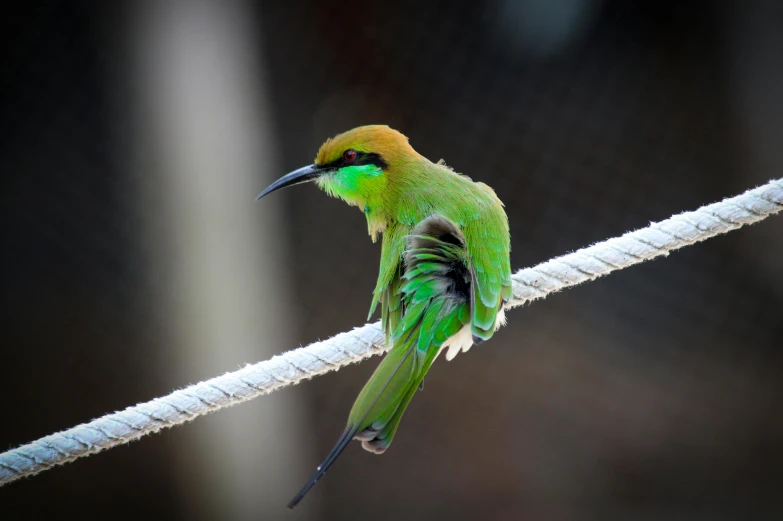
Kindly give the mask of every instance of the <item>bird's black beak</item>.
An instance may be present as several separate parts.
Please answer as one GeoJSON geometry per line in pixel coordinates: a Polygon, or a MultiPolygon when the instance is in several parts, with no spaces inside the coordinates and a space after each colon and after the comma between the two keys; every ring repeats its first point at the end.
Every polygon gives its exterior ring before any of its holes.
{"type": "Polygon", "coordinates": [[[274,191],[290,186],[303,183],[310,182],[314,180],[323,174],[326,170],[314,164],[296,170],[287,174],[274,182],[258,195],[256,199],[257,200],[274,191]]]}

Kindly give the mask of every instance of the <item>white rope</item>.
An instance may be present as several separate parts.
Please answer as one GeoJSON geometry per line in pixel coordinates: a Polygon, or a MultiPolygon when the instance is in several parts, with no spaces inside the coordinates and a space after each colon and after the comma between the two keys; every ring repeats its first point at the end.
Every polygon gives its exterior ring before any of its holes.
{"type": "MultiPolygon", "coordinates": [[[[0,454],[0,486],[47,469],[194,419],[199,416],[236,404],[359,361],[384,351],[384,336],[378,322],[284,353],[270,359],[212,379],[49,436],[0,454]]],[[[649,226],[554,259],[531,268],[520,270],[513,275],[514,300],[507,307],[514,307],[563,289],[651,259],[677,249],[761,220],[783,209],[783,179],[779,179],[735,197],[690,212],[677,215],[649,226]]]]}

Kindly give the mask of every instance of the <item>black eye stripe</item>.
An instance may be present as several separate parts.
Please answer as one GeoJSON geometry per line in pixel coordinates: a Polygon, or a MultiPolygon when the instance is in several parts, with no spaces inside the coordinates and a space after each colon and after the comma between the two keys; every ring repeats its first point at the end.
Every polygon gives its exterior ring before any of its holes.
{"type": "Polygon", "coordinates": [[[372,164],[385,170],[388,166],[388,165],[378,153],[368,153],[356,151],[356,156],[354,160],[350,162],[345,161],[342,155],[339,159],[321,166],[322,169],[338,169],[345,166],[354,165],[354,166],[372,164]]]}

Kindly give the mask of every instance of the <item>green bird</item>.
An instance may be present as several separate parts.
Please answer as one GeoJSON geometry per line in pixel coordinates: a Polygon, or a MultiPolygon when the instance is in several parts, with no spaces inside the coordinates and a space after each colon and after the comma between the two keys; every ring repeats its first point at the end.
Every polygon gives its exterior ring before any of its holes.
{"type": "Polygon", "coordinates": [[[512,298],[509,227],[502,203],[490,187],[455,172],[441,161],[433,163],[413,149],[404,135],[383,124],[355,128],[326,141],[320,148],[313,164],[294,171],[276,181],[258,195],[257,199],[281,188],[312,181],[329,195],[339,198],[363,211],[367,220],[369,234],[374,242],[382,235],[380,269],[369,313],[370,318],[380,303],[382,324],[390,350],[361,391],[351,410],[342,436],[312,477],[287,506],[293,509],[330,467],[352,439],[360,440],[364,449],[380,455],[390,446],[404,412],[439,353],[445,348],[447,360],[490,338],[505,321],[504,304],[512,298]]]}

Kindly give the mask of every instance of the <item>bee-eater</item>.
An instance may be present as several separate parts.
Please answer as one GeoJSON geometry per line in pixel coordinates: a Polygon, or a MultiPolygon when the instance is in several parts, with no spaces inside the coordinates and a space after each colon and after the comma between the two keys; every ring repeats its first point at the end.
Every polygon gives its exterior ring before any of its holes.
{"type": "Polygon", "coordinates": [[[389,447],[405,410],[438,354],[446,348],[446,360],[490,338],[505,321],[504,304],[511,299],[510,242],[508,221],[501,202],[490,187],[455,172],[441,161],[433,163],[415,151],[403,134],[382,124],[355,128],[326,141],[320,148],[313,164],[289,173],[276,181],[258,195],[257,199],[281,188],[312,181],[328,194],[359,208],[365,215],[373,243],[382,234],[380,269],[370,308],[370,317],[381,304],[382,324],[390,350],[361,391],[351,410],[342,436],[312,477],[287,506],[293,509],[324,474],[352,439],[360,440],[364,449],[380,455],[389,447]]]}

